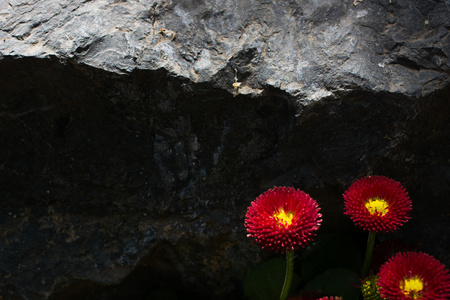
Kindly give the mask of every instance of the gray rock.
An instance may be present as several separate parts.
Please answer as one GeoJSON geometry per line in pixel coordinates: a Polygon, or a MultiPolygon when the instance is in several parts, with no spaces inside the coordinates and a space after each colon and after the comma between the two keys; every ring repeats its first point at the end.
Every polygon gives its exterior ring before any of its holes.
{"type": "Polygon", "coordinates": [[[62,59],[73,58],[79,63],[122,74],[138,69],[151,70],[162,68],[177,76],[182,76],[194,82],[210,82],[220,74],[221,79],[216,86],[231,91],[234,78],[230,73],[235,70],[245,92],[254,95],[263,89],[273,86],[307,101],[320,99],[340,92],[361,89],[399,93],[409,96],[427,95],[437,87],[442,89],[448,82],[449,59],[448,26],[449,7],[447,2],[415,1],[329,1],[321,4],[315,1],[296,2],[260,1],[209,1],[205,3],[188,1],[49,1],[6,1],[1,8],[1,37],[6,40],[0,47],[1,55],[44,57],[55,55],[62,59]]]}
{"type": "Polygon", "coordinates": [[[355,179],[371,174],[387,175],[405,184],[414,204],[413,217],[399,232],[380,236],[380,240],[395,237],[410,242],[449,265],[449,208],[445,204],[450,191],[449,130],[450,3],[446,1],[367,0],[345,1],[133,1],[103,0],[97,1],[9,0],[0,2],[0,144],[0,299],[110,299],[143,298],[138,289],[172,287],[188,298],[242,299],[242,281],[249,268],[269,255],[247,240],[243,224],[246,208],[257,195],[275,185],[291,185],[306,191],[319,201],[325,219],[321,231],[345,231],[364,238],[365,233],[359,231],[343,213],[342,194],[355,179]]]}

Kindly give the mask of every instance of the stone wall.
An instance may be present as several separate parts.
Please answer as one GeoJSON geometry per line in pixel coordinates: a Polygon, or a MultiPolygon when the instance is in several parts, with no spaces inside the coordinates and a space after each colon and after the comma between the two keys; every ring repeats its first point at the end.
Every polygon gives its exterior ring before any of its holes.
{"type": "Polygon", "coordinates": [[[0,273],[0,299],[103,299],[141,297],[145,290],[171,286],[187,298],[242,299],[242,281],[249,267],[269,256],[247,239],[243,223],[247,206],[256,196],[274,185],[290,185],[310,193],[320,203],[324,217],[322,232],[349,232],[357,238],[364,236],[343,213],[342,194],[355,179],[375,173],[393,178],[405,185],[413,202],[413,218],[396,233],[379,236],[380,240],[395,237],[413,244],[449,265],[450,208],[446,205],[450,179],[449,76],[450,45],[448,36],[450,5],[447,1],[336,1],[320,4],[316,1],[98,1],[8,0],[0,3],[0,273]]]}

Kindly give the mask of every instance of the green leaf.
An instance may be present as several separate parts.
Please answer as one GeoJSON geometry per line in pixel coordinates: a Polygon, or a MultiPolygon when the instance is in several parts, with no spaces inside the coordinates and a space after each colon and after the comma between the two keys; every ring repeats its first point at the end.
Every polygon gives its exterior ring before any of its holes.
{"type": "Polygon", "coordinates": [[[359,280],[355,277],[354,272],[348,269],[344,268],[334,268],[325,271],[317,276],[312,280],[307,283],[304,290],[317,292],[324,296],[339,296],[346,300],[357,300],[359,296],[360,290],[357,286],[361,285],[360,284],[359,280]]]}
{"type": "Polygon", "coordinates": [[[354,240],[348,235],[341,233],[334,234],[322,234],[317,237],[312,245],[307,248],[305,252],[301,256],[300,265],[302,278],[308,282],[320,274],[331,268],[345,268],[350,270],[357,274],[361,273],[362,265],[362,255],[360,250],[354,240]]]}
{"type": "MultiPolygon", "coordinates": [[[[286,261],[280,258],[276,258],[257,265],[249,272],[244,281],[244,292],[246,297],[252,300],[278,300],[281,292],[285,277],[286,267],[286,261]]],[[[300,282],[299,276],[294,273],[290,291],[296,290],[300,282]]]]}

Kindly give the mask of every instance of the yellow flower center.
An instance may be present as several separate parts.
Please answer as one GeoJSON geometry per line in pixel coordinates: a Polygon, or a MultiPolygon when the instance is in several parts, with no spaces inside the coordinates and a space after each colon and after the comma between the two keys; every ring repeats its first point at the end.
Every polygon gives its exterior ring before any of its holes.
{"type": "Polygon", "coordinates": [[[284,209],[279,209],[273,216],[278,222],[278,223],[286,228],[292,224],[292,220],[294,216],[295,215],[291,212],[285,212],[284,209]]]}
{"type": "Polygon", "coordinates": [[[417,299],[421,298],[422,294],[423,286],[423,282],[418,276],[410,278],[405,278],[402,284],[401,283],[401,288],[406,297],[412,297],[413,299],[417,299]]]}
{"type": "Polygon", "coordinates": [[[371,275],[364,281],[361,287],[361,291],[364,299],[382,299],[380,298],[379,297],[377,283],[379,276],[375,275],[371,275]]]}
{"type": "Polygon", "coordinates": [[[381,213],[382,217],[383,216],[388,212],[388,203],[383,199],[376,197],[370,199],[366,202],[365,206],[370,213],[372,215],[381,213]]]}

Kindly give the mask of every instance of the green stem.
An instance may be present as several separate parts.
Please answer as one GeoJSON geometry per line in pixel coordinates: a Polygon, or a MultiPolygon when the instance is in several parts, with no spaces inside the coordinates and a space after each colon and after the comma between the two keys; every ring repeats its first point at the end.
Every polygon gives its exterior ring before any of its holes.
{"type": "Polygon", "coordinates": [[[287,298],[290,288],[293,276],[293,272],[294,266],[293,262],[294,260],[294,251],[292,250],[287,250],[286,253],[286,272],[285,279],[281,293],[280,298],[280,300],[284,300],[287,298]]]}
{"type": "Polygon", "coordinates": [[[370,231],[369,234],[367,245],[366,253],[363,268],[363,276],[365,277],[369,275],[368,273],[369,273],[371,262],[374,246],[375,242],[376,232],[374,231],[370,231]]]}

